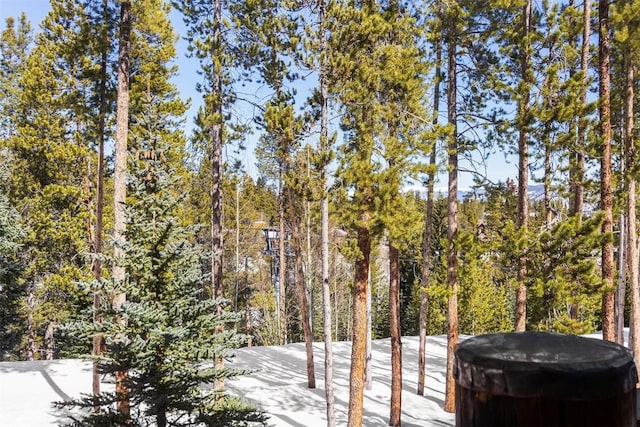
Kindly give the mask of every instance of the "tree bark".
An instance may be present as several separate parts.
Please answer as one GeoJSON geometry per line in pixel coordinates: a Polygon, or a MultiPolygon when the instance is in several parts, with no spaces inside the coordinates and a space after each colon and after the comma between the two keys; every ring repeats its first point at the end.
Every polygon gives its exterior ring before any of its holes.
{"type": "MultiPolygon", "coordinates": [[[[322,189],[321,212],[321,247],[322,269],[322,293],[324,346],[325,350],[325,392],[327,423],[327,427],[335,427],[335,401],[333,383],[332,321],[330,280],[329,271],[329,228],[328,171],[328,165],[326,161],[322,164],[321,177],[322,189]]],[[[328,83],[326,54],[328,50],[326,31],[326,0],[319,0],[318,4],[319,10],[319,28],[321,49],[322,55],[320,61],[319,81],[321,101],[320,132],[320,150],[324,157],[329,151],[328,126],[328,83]]]]}
{"type": "Polygon", "coordinates": [[[45,332],[44,340],[45,346],[45,360],[54,360],[55,349],[54,328],[54,323],[48,320],[47,325],[45,332]]]}
{"type": "MultiPolygon", "coordinates": [[[[521,55],[521,77],[524,89],[519,102],[518,122],[519,130],[518,148],[519,154],[518,199],[518,225],[521,233],[526,234],[528,229],[528,219],[529,213],[528,202],[529,154],[528,156],[530,103],[529,85],[530,63],[530,44],[528,40],[531,26],[532,0],[527,0],[523,10],[523,51],[521,55]]],[[[526,327],[527,289],[525,280],[527,272],[526,268],[527,260],[526,255],[527,249],[525,245],[520,253],[517,280],[515,330],[524,331],[526,327]]]]}
{"type": "Polygon", "coordinates": [[[572,214],[581,216],[584,208],[584,187],[585,157],[585,139],[587,126],[585,116],[585,112],[587,104],[587,93],[589,82],[589,66],[591,27],[591,1],[585,1],[583,7],[583,31],[581,53],[581,63],[582,79],[580,99],[582,109],[579,117],[578,124],[577,142],[576,153],[574,188],[574,196],[572,206],[573,210],[572,214]]]}
{"type": "MultiPolygon", "coordinates": [[[[121,260],[124,255],[123,245],[125,240],[125,231],[126,223],[125,212],[127,161],[127,148],[129,109],[130,36],[131,30],[131,0],[125,0],[121,1],[120,18],[119,55],[118,61],[116,129],[115,154],[114,191],[114,256],[116,260],[113,269],[113,277],[116,282],[123,282],[125,278],[125,270],[121,260]]],[[[126,388],[127,371],[120,371],[115,373],[116,384],[115,389],[118,399],[117,410],[128,417],[130,412],[127,386],[126,388]]],[[[114,294],[113,303],[114,307],[117,311],[126,301],[126,295],[122,293],[114,294]]]]}
{"type": "Polygon", "coordinates": [[[626,76],[625,111],[624,123],[625,129],[625,150],[627,186],[627,218],[627,270],[631,299],[631,320],[630,325],[633,330],[629,333],[634,337],[632,350],[637,359],[640,355],[640,331],[640,290],[638,274],[639,262],[638,255],[636,222],[637,218],[636,207],[636,187],[635,171],[637,170],[636,145],[634,131],[634,99],[635,65],[631,49],[627,47],[625,62],[626,76]]]}
{"type": "MultiPolygon", "coordinates": [[[[570,214],[578,217],[579,225],[582,221],[582,215],[584,207],[584,189],[586,130],[587,126],[585,114],[587,103],[587,91],[589,83],[589,64],[591,28],[591,1],[585,1],[583,5],[583,13],[582,18],[583,28],[581,52],[581,63],[580,67],[582,74],[582,80],[580,90],[580,113],[576,120],[577,124],[577,133],[575,151],[572,155],[571,175],[570,180],[572,187],[572,197],[570,201],[570,214]]],[[[569,307],[569,317],[572,319],[578,319],[578,312],[579,308],[577,302],[572,302],[569,307]]],[[[578,295],[578,289],[573,289],[571,294],[578,295]]]]}
{"type": "MultiPolygon", "coordinates": [[[[420,292],[419,337],[418,379],[417,394],[424,395],[424,390],[426,370],[426,360],[425,356],[426,348],[426,328],[428,304],[428,297],[426,289],[429,285],[430,278],[431,258],[431,246],[433,222],[434,194],[434,187],[436,172],[436,157],[437,141],[435,138],[431,147],[430,160],[430,169],[428,177],[427,190],[427,205],[425,215],[425,227],[422,252],[422,263],[421,282],[422,288],[420,292]]],[[[439,101],[440,95],[441,67],[440,64],[442,51],[440,42],[436,40],[436,63],[434,88],[433,121],[434,127],[438,122],[439,101]]]]}
{"type": "Polygon", "coordinates": [[[389,316],[391,347],[391,391],[390,414],[389,426],[401,426],[401,408],[402,386],[402,349],[401,336],[400,313],[400,294],[399,251],[391,242],[389,245],[389,262],[390,272],[389,295],[389,316]]]}
{"type": "MultiPolygon", "coordinates": [[[[209,131],[210,141],[209,153],[211,166],[210,200],[211,206],[210,228],[211,248],[211,286],[212,298],[219,301],[224,298],[223,281],[223,198],[222,169],[223,161],[222,157],[223,139],[223,93],[222,62],[218,57],[222,49],[222,0],[214,0],[212,4],[213,18],[213,37],[211,51],[212,60],[211,75],[211,91],[209,98],[208,112],[211,120],[211,126],[209,131]]],[[[220,357],[215,359],[215,369],[220,370],[224,369],[224,359],[220,357]]],[[[224,386],[224,379],[215,380],[214,386],[215,390],[222,390],[224,386]]],[[[224,330],[224,324],[219,324],[214,332],[221,334],[224,330]]],[[[217,305],[217,314],[221,315],[223,310],[222,305],[217,305]]]]}
{"type": "Polygon", "coordinates": [[[35,279],[28,284],[26,297],[27,307],[26,330],[27,341],[26,354],[26,361],[34,361],[38,351],[36,339],[36,330],[33,317],[33,314],[37,305],[36,298],[36,286],[35,279]]]}
{"type": "MultiPolygon", "coordinates": [[[[279,257],[278,280],[280,288],[277,305],[279,323],[278,327],[279,335],[279,342],[281,346],[287,343],[287,329],[286,306],[286,283],[287,273],[286,248],[285,241],[286,237],[285,218],[285,199],[283,178],[281,178],[280,186],[279,205],[279,210],[278,214],[279,218],[279,248],[278,253],[279,257]]],[[[287,170],[282,172],[283,176],[286,176],[287,170]]]]}
{"type": "Polygon", "coordinates": [[[448,191],[447,202],[448,208],[447,221],[448,237],[447,260],[447,285],[449,289],[449,295],[447,315],[447,359],[445,379],[445,397],[444,410],[448,412],[455,412],[455,381],[453,376],[454,356],[454,351],[458,341],[458,309],[457,298],[458,276],[458,263],[456,242],[458,235],[458,223],[457,216],[458,204],[457,200],[458,182],[458,156],[457,133],[457,56],[457,35],[454,22],[449,29],[447,44],[448,48],[448,79],[447,94],[448,122],[451,129],[448,139],[448,191]]]}
{"type": "Polygon", "coordinates": [[[316,387],[314,362],[313,347],[313,338],[308,313],[308,301],[305,283],[301,244],[300,220],[297,216],[296,212],[298,211],[293,190],[289,185],[288,192],[291,227],[292,227],[292,239],[295,261],[295,279],[298,296],[300,315],[300,319],[302,323],[305,342],[308,388],[312,389],[316,387]]]}
{"type": "MultiPolygon", "coordinates": [[[[93,260],[92,269],[95,280],[100,280],[102,267],[99,257],[102,252],[102,242],[104,207],[104,152],[106,125],[107,95],[107,51],[109,44],[107,27],[108,13],[108,0],[103,0],[103,28],[101,34],[103,45],[101,45],[100,74],[100,79],[98,91],[99,101],[98,134],[98,153],[96,195],[96,219],[94,237],[94,253],[98,256],[93,260]]],[[[100,393],[100,376],[98,359],[93,361],[92,374],[92,394],[97,397],[100,393]]],[[[104,337],[101,333],[93,337],[93,356],[97,358],[104,352],[104,337]]],[[[96,323],[102,323],[103,319],[98,313],[101,306],[101,292],[94,292],[93,300],[94,315],[92,320],[96,323]]],[[[98,412],[100,407],[96,406],[93,411],[98,412]]]]}
{"type": "Polygon", "coordinates": [[[614,249],[612,236],[613,228],[613,201],[612,178],[611,127],[610,84],[610,45],[609,22],[609,0],[599,0],[599,92],[600,140],[601,166],[600,171],[601,187],[601,209],[604,214],[602,229],[603,237],[602,248],[601,273],[604,289],[602,301],[602,328],[604,340],[615,341],[616,337],[614,313],[614,249]]]}
{"type": "Polygon", "coordinates": [[[355,274],[352,309],[352,333],[353,339],[352,344],[348,414],[348,427],[361,427],[363,423],[363,408],[365,368],[366,326],[367,322],[366,297],[368,284],[369,267],[371,244],[371,237],[368,225],[371,216],[368,212],[364,212],[361,217],[361,224],[357,230],[357,243],[361,256],[355,263],[355,274]]]}

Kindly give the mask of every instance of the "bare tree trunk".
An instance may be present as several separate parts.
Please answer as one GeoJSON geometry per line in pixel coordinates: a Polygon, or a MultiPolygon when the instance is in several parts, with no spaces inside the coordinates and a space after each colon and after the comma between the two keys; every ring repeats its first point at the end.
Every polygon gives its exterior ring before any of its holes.
{"type": "MultiPolygon", "coordinates": [[[[430,160],[430,171],[428,176],[427,191],[427,205],[425,215],[425,228],[423,241],[421,282],[422,288],[420,292],[419,339],[418,378],[417,395],[424,395],[424,387],[426,371],[426,360],[425,356],[426,348],[426,328],[428,304],[428,297],[426,289],[429,285],[430,277],[431,255],[431,246],[433,222],[433,208],[434,188],[436,172],[436,159],[437,141],[435,138],[431,147],[430,160]]],[[[440,41],[436,41],[436,61],[434,95],[434,102],[433,107],[434,111],[433,120],[433,124],[437,126],[439,108],[441,73],[441,58],[442,50],[440,41]]]]}
{"type": "Polygon", "coordinates": [[[361,427],[363,423],[363,409],[365,370],[366,324],[366,299],[367,289],[369,285],[368,279],[371,245],[371,238],[370,231],[367,227],[370,220],[369,212],[364,212],[361,217],[361,225],[357,230],[357,244],[362,257],[355,262],[355,275],[352,308],[352,333],[353,339],[352,344],[348,414],[348,427],[361,427]]]}
{"type": "MultiPolygon", "coordinates": [[[[529,212],[528,203],[528,178],[529,160],[528,149],[529,137],[528,124],[530,112],[529,78],[530,70],[530,44],[528,40],[531,26],[532,0],[527,0],[523,10],[523,37],[524,43],[521,61],[521,75],[525,92],[521,94],[521,99],[519,103],[518,121],[519,133],[518,147],[519,153],[518,204],[518,225],[522,233],[527,233],[529,212]]],[[[525,280],[526,274],[526,246],[520,255],[517,276],[518,288],[516,294],[516,306],[515,331],[524,331],[526,327],[527,289],[525,280]]]]}
{"type": "Polygon", "coordinates": [[[36,286],[35,281],[31,281],[28,285],[26,298],[27,306],[26,331],[27,340],[26,353],[26,361],[34,361],[37,353],[38,352],[36,338],[36,331],[33,316],[37,303],[36,302],[36,286]]]}
{"type": "Polygon", "coordinates": [[[45,346],[45,360],[54,360],[55,349],[54,328],[54,323],[48,320],[47,325],[45,332],[44,340],[45,346]]]}
{"type": "MultiPolygon", "coordinates": [[[[328,189],[328,166],[326,162],[322,165],[321,176],[322,190],[321,213],[321,247],[322,269],[322,295],[323,317],[323,329],[325,353],[325,392],[327,423],[327,427],[335,427],[335,402],[333,380],[332,323],[331,300],[329,268],[329,212],[328,189]]],[[[319,0],[318,4],[319,10],[319,25],[321,52],[325,53],[321,58],[319,78],[321,101],[320,134],[320,150],[323,155],[329,152],[328,125],[328,91],[326,54],[328,50],[326,32],[326,0],[319,0]]]]}
{"type": "MultiPolygon", "coordinates": [[[[98,154],[96,196],[96,218],[94,240],[94,251],[97,256],[93,262],[92,268],[95,280],[100,280],[102,267],[99,257],[102,252],[102,242],[104,207],[104,152],[106,125],[107,93],[107,49],[109,45],[107,25],[108,15],[108,0],[103,0],[103,31],[102,36],[104,45],[101,46],[99,97],[98,142],[98,154]]],[[[93,361],[92,374],[92,394],[97,397],[100,393],[100,376],[98,359],[93,361]]],[[[97,358],[105,351],[104,337],[101,333],[93,337],[93,356],[97,358]]],[[[98,313],[101,306],[101,292],[94,292],[93,299],[94,316],[92,320],[96,323],[102,323],[103,319],[98,313]]],[[[94,411],[99,412],[99,406],[95,406],[94,411]]]]}
{"type": "Polygon", "coordinates": [[[626,72],[625,119],[625,134],[627,190],[628,195],[627,204],[628,217],[627,226],[628,230],[627,235],[627,270],[631,299],[631,320],[630,325],[632,330],[630,334],[634,337],[632,350],[637,359],[640,355],[640,340],[636,338],[640,336],[640,290],[638,274],[639,262],[638,255],[636,223],[637,219],[636,206],[636,183],[635,172],[637,168],[636,161],[636,145],[634,131],[634,96],[635,68],[634,59],[629,47],[627,47],[625,66],[626,72]]]}
{"type": "MultiPolygon", "coordinates": [[[[117,260],[113,268],[113,277],[116,282],[123,282],[125,278],[125,269],[120,260],[124,255],[123,246],[125,238],[126,221],[125,214],[127,162],[127,148],[129,109],[129,80],[130,60],[131,0],[122,0],[121,4],[118,71],[117,98],[115,157],[114,188],[114,256],[117,260]]],[[[130,412],[128,396],[128,390],[125,383],[128,375],[126,371],[120,371],[115,373],[116,384],[115,388],[118,395],[117,410],[128,417],[130,412]]],[[[119,293],[114,296],[113,305],[117,311],[126,300],[126,294],[119,293]]]]}
{"type": "Polygon", "coordinates": [[[292,188],[287,186],[288,192],[290,220],[292,229],[292,240],[295,260],[295,279],[298,295],[301,323],[302,321],[305,342],[308,388],[316,388],[313,347],[313,338],[310,325],[308,313],[308,302],[305,283],[301,244],[300,221],[296,213],[298,210],[296,206],[295,196],[292,188]]]}
{"type": "Polygon", "coordinates": [[[448,49],[448,81],[447,94],[448,122],[451,129],[448,141],[448,190],[447,203],[448,207],[447,222],[448,233],[447,264],[447,284],[450,293],[448,302],[447,321],[448,326],[447,337],[447,360],[445,380],[445,397],[444,410],[448,412],[455,412],[455,381],[453,376],[454,356],[454,351],[458,341],[458,307],[457,298],[458,276],[458,263],[456,242],[458,235],[458,221],[457,217],[458,205],[457,197],[458,185],[458,155],[457,132],[457,56],[457,35],[454,22],[450,27],[447,41],[448,49]]]}
{"type": "Polygon", "coordinates": [[[389,286],[389,313],[391,348],[391,392],[390,415],[389,426],[401,426],[401,406],[402,384],[402,349],[401,336],[400,313],[400,305],[399,250],[390,242],[389,251],[390,281],[389,286]]]}
{"type": "MultiPolygon", "coordinates": [[[[279,205],[279,210],[278,214],[279,218],[279,248],[278,252],[279,256],[278,280],[280,287],[280,289],[278,301],[276,301],[278,313],[279,324],[278,328],[279,332],[279,344],[283,345],[287,343],[287,330],[286,307],[286,274],[287,270],[286,253],[286,248],[285,241],[286,237],[285,218],[284,219],[285,209],[284,202],[285,204],[284,184],[281,178],[280,186],[279,205]]],[[[282,175],[286,175],[286,171],[284,171],[282,175]]]]}
{"type": "Polygon", "coordinates": [[[600,99],[599,103],[601,154],[601,166],[600,170],[601,188],[601,209],[604,213],[602,228],[603,237],[602,250],[601,272],[604,289],[602,304],[602,327],[604,340],[615,341],[614,304],[614,252],[613,241],[610,237],[613,231],[613,205],[612,172],[611,131],[610,79],[610,45],[609,22],[609,2],[605,0],[599,0],[599,95],[600,99]]]}
{"type": "MultiPolygon", "coordinates": [[[[624,313],[626,293],[627,278],[625,273],[626,269],[628,255],[627,254],[627,247],[629,243],[627,236],[627,220],[622,212],[619,217],[619,227],[618,264],[618,282],[614,297],[615,311],[616,343],[624,346],[624,313]]],[[[624,173],[624,169],[620,173],[624,173]]]]}
{"type": "MultiPolygon", "coordinates": [[[[371,285],[367,287],[366,304],[366,334],[365,357],[365,390],[371,390],[373,385],[372,370],[372,287],[371,285]]],[[[371,283],[371,269],[369,269],[368,281],[371,283]]]]}

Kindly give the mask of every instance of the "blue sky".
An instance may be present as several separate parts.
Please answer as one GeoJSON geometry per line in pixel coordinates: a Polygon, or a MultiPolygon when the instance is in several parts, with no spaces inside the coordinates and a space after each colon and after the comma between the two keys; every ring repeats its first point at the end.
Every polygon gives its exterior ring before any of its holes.
{"type": "MultiPolygon", "coordinates": [[[[186,122],[187,130],[191,128],[194,116],[201,102],[201,95],[195,91],[195,84],[202,79],[197,73],[199,66],[194,58],[186,58],[187,44],[182,38],[187,31],[178,12],[172,11],[171,16],[172,22],[176,31],[181,37],[177,45],[178,56],[177,63],[179,67],[178,75],[173,79],[183,99],[191,98],[191,108],[187,113],[188,117],[186,122]]],[[[17,17],[21,12],[25,12],[35,30],[50,9],[49,0],[0,0],[0,14],[2,28],[4,28],[4,21],[6,17],[11,16],[17,17]]],[[[486,169],[481,169],[480,172],[484,172],[491,181],[495,182],[499,180],[504,181],[508,178],[517,179],[517,158],[511,157],[508,164],[501,153],[491,157],[490,162],[486,169]]],[[[252,152],[258,135],[249,136],[247,152],[242,156],[246,171],[253,174],[257,171],[253,165],[254,157],[252,152]]],[[[471,173],[461,172],[459,178],[459,189],[466,189],[472,184],[471,173]]],[[[471,164],[461,159],[460,164],[461,170],[472,169],[471,164]]],[[[446,175],[442,174],[437,187],[446,188],[446,175]]],[[[242,115],[242,106],[239,111],[242,115]]]]}

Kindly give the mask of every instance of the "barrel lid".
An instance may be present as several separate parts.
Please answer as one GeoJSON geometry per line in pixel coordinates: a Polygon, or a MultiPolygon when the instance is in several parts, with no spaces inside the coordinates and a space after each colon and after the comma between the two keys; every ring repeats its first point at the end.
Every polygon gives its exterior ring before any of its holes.
{"type": "Polygon", "coordinates": [[[470,338],[457,345],[455,352],[454,376],[459,385],[467,389],[514,397],[540,397],[570,400],[583,400],[602,399],[628,392],[635,388],[638,378],[631,350],[617,344],[597,339],[551,333],[529,331],[525,332],[483,335],[470,338]]]}

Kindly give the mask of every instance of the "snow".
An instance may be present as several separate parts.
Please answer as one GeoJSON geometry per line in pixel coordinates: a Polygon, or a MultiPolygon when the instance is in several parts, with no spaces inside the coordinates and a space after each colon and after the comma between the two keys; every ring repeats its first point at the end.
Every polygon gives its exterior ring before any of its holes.
{"type": "MultiPolygon", "coordinates": [[[[326,425],[326,408],[324,392],[324,343],[314,343],[316,389],[308,389],[307,384],[305,348],[304,343],[265,347],[240,348],[230,365],[255,370],[253,374],[226,381],[226,388],[232,393],[246,398],[270,416],[269,424],[275,426],[312,427],[326,425]]],[[[91,362],[80,360],[57,360],[28,362],[0,362],[0,426],[40,427],[50,425],[57,425],[66,421],[67,413],[52,406],[52,402],[64,400],[91,392],[91,362]]],[[[402,426],[446,427],[455,425],[454,416],[443,411],[444,393],[444,370],[446,359],[446,336],[428,337],[426,355],[427,371],[424,396],[417,395],[418,337],[403,337],[403,371],[402,426]]],[[[364,426],[388,426],[390,394],[390,347],[389,338],[372,342],[372,368],[373,384],[371,390],[365,390],[364,411],[364,426]]],[[[349,372],[351,342],[334,342],[333,346],[334,354],[334,381],[336,426],[346,425],[348,405],[349,372]]],[[[114,385],[106,383],[102,387],[109,390],[114,385]]]]}

